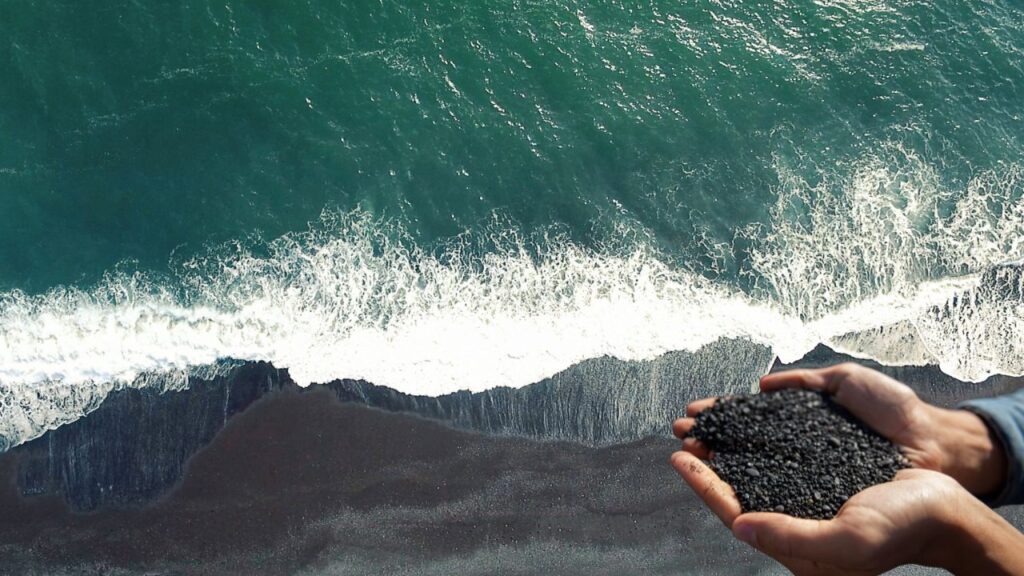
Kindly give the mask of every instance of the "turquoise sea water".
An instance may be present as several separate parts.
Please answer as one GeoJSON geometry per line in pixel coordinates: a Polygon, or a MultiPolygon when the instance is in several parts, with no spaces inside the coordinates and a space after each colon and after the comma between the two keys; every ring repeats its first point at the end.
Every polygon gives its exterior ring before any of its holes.
{"type": "MultiPolygon", "coordinates": [[[[571,2],[546,0],[461,2],[126,2],[19,2],[0,7],[0,286],[38,292],[63,284],[88,284],[123,260],[136,260],[143,270],[165,270],[171,253],[200,253],[209,245],[255,234],[267,239],[307,227],[326,207],[400,218],[419,242],[433,242],[479,226],[498,210],[528,233],[556,226],[583,243],[591,243],[609,221],[628,219],[649,231],[669,256],[702,269],[709,257],[697,237],[731,244],[739,227],[766,222],[785,178],[799,178],[822,194],[838,194],[866,158],[878,157],[892,171],[919,169],[907,155],[938,172],[936,185],[957,196],[972,176],[987,170],[1001,172],[1020,159],[1024,102],[1024,15],[1010,2],[659,2],[571,2]]],[[[728,257],[730,273],[749,268],[741,246],[728,257]]]]}
{"type": "Polygon", "coordinates": [[[746,337],[795,356],[817,343],[892,324],[896,341],[857,343],[860,352],[894,361],[941,362],[963,378],[1023,369],[1018,347],[964,350],[953,345],[993,318],[1016,327],[1003,308],[940,322],[925,314],[998,264],[1024,257],[1024,12],[1010,0],[569,1],[565,0],[394,1],[124,2],[33,0],[0,5],[0,382],[22,386],[104,382],[229,356],[269,359],[295,368],[301,380],[360,375],[399,387],[412,373],[424,379],[424,392],[524,383],[589,356],[646,357],[672,349],[697,347],[720,336],[746,337]]]}

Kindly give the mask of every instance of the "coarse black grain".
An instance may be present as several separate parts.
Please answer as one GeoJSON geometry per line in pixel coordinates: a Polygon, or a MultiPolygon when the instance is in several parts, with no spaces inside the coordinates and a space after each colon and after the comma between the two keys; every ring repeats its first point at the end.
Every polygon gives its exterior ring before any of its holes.
{"type": "Polygon", "coordinates": [[[825,394],[804,389],[790,389],[774,392],[722,398],[697,416],[691,435],[712,450],[709,466],[734,489],[744,512],[757,511],[783,512],[796,517],[824,519],[833,518],[849,497],[873,485],[891,481],[898,470],[910,466],[896,446],[873,431],[825,394]]]}

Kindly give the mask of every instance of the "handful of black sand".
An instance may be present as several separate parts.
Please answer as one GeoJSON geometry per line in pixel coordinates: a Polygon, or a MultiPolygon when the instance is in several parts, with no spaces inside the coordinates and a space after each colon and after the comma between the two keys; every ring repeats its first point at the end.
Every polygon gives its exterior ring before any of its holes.
{"type": "Polygon", "coordinates": [[[873,485],[890,481],[898,470],[910,466],[896,446],[870,429],[823,393],[800,389],[790,389],[774,392],[722,398],[697,416],[691,435],[711,450],[710,467],[734,489],[744,512],[758,511],[781,512],[797,517],[824,519],[832,518],[849,497],[873,485]]]}

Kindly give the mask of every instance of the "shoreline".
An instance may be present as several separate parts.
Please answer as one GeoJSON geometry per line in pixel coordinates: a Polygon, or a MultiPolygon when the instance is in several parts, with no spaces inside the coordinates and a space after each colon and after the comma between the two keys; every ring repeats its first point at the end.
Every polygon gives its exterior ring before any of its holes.
{"type": "MultiPolygon", "coordinates": [[[[733,541],[664,463],[676,446],[668,425],[690,398],[748,391],[757,381],[740,370],[713,372],[711,360],[736,351],[725,341],[707,357],[678,353],[644,365],[599,358],[525,388],[418,398],[364,382],[343,380],[302,389],[269,363],[249,363],[180,391],[122,390],[112,393],[93,413],[0,455],[0,570],[31,574],[137,574],[350,573],[385,572],[401,574],[491,573],[522,565],[521,573],[580,573],[613,567],[655,574],[711,570],[702,564],[685,564],[698,551],[737,559],[725,573],[770,571],[772,564],[733,541]],[[703,373],[718,379],[686,387],[703,373]],[[610,378],[627,383],[617,389],[606,384],[610,378]]],[[[879,369],[908,383],[929,401],[948,406],[968,397],[998,394],[1024,385],[1024,378],[996,377],[977,384],[961,382],[932,367],[883,367],[879,369]]],[[[850,359],[821,346],[796,364],[772,363],[772,370],[830,364],[850,359]]],[[[1024,513],[1015,508],[1006,513],[1017,526],[1024,525],[1024,513]]]]}
{"type": "MultiPolygon", "coordinates": [[[[243,363],[226,370],[212,371],[210,380],[194,380],[188,388],[177,390],[134,388],[115,390],[91,413],[0,454],[0,461],[15,454],[19,460],[17,485],[23,495],[62,494],[75,511],[142,506],[167,493],[185,475],[189,459],[216,439],[235,417],[275,394],[328,394],[339,402],[436,422],[451,428],[492,437],[562,442],[594,448],[615,446],[665,436],[671,422],[693,398],[752,392],[769,356],[767,349],[741,341],[721,340],[694,353],[674,352],[643,363],[602,358],[585,361],[547,379],[521,388],[497,388],[478,393],[461,392],[435,397],[410,395],[360,380],[340,380],[300,388],[285,370],[263,362],[243,363]]],[[[1024,385],[1023,377],[994,376],[981,383],[964,382],[943,373],[936,367],[885,366],[838,353],[821,344],[798,362],[785,364],[774,358],[768,371],[815,367],[851,361],[879,370],[911,386],[924,400],[947,408],[967,399],[1008,393],[1024,385]]]]}
{"type": "Polygon", "coordinates": [[[750,573],[765,569],[769,563],[727,538],[703,539],[699,535],[719,528],[665,462],[675,442],[656,438],[604,448],[589,448],[566,442],[544,442],[471,433],[422,418],[343,403],[326,389],[307,393],[289,389],[268,394],[235,418],[189,462],[184,478],[167,494],[146,504],[76,513],[59,494],[24,496],[17,491],[17,458],[0,457],[0,570],[28,574],[280,574],[309,573],[484,574],[498,570],[526,574],[550,571],[581,574],[604,569],[671,574],[686,566],[699,569],[694,551],[732,557],[750,573]]]}

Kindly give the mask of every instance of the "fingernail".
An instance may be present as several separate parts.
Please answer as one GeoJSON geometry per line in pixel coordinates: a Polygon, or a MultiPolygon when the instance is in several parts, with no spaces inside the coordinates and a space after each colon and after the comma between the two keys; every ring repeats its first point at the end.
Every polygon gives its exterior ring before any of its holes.
{"type": "Polygon", "coordinates": [[[738,539],[753,547],[756,547],[756,533],[753,526],[747,525],[742,525],[736,529],[738,539]]]}

